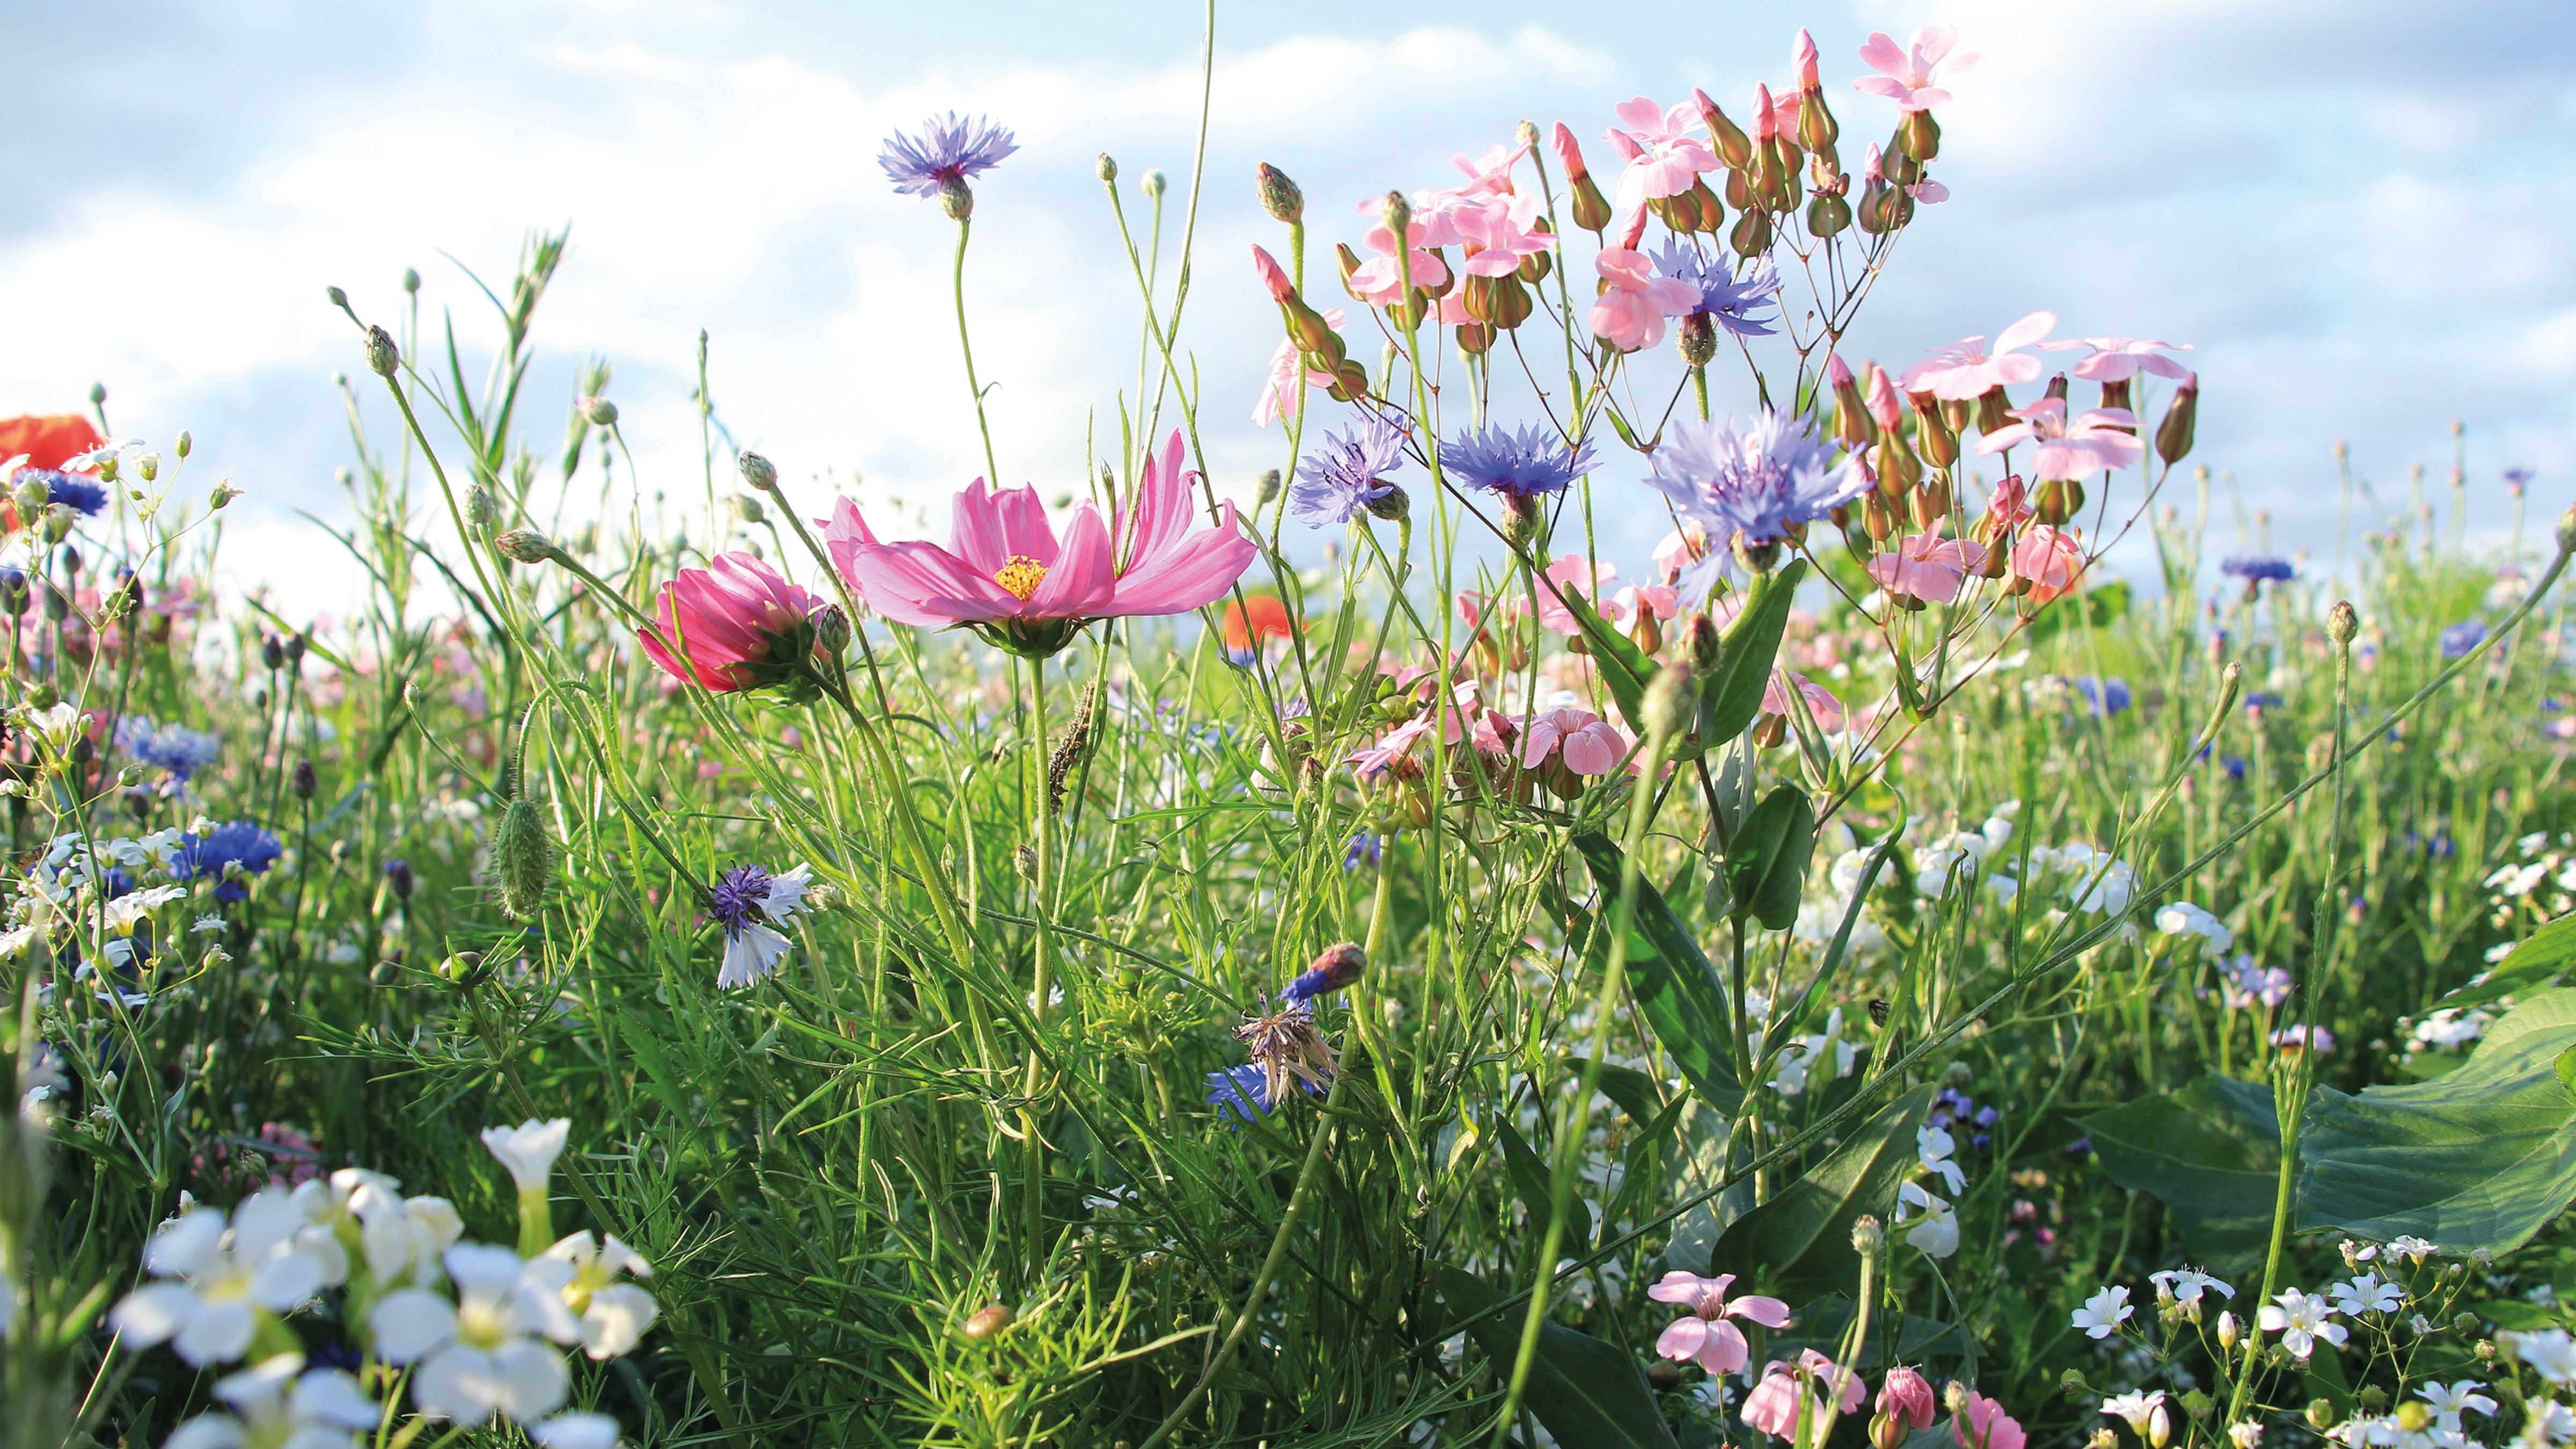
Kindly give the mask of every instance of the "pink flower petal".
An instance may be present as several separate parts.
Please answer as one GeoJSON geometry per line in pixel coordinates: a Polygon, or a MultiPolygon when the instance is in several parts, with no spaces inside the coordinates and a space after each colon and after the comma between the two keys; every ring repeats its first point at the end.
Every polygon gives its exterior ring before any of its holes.
{"type": "Polygon", "coordinates": [[[1058,553],[1021,612],[1026,617],[1055,619],[1093,617],[1105,611],[1116,585],[1107,530],[1096,509],[1086,503],[1075,509],[1058,553]]]}

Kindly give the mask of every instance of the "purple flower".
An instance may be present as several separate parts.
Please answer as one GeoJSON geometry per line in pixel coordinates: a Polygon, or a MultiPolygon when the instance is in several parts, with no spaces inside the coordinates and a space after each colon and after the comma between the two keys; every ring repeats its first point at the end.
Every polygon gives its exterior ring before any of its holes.
{"type": "MultiPolygon", "coordinates": [[[[1247,1063],[1228,1070],[1209,1072],[1206,1079],[1208,1092],[1204,1099],[1231,1130],[1239,1130],[1242,1124],[1260,1121],[1275,1105],[1269,1090],[1268,1074],[1259,1063],[1247,1063]]],[[[1302,1079],[1294,1079],[1311,1095],[1321,1095],[1321,1089],[1302,1079]]]]}
{"type": "Polygon", "coordinates": [[[1766,325],[1759,313],[1776,310],[1775,296],[1781,289],[1775,266],[1767,254],[1754,260],[1741,280],[1735,279],[1718,259],[1705,258],[1693,249],[1671,240],[1656,256],[1657,269],[1665,276],[1698,288],[1701,298],[1689,311],[1709,314],[1717,324],[1738,337],[1772,336],[1777,329],[1766,325]]]}
{"type": "Polygon", "coordinates": [[[730,936],[740,936],[752,923],[766,924],[766,909],[773,876],[760,866],[747,864],[732,868],[719,877],[709,893],[711,911],[724,926],[730,936]]]}
{"type": "Polygon", "coordinates": [[[162,793],[173,794],[187,784],[196,770],[214,761],[220,753],[220,740],[213,734],[189,729],[176,723],[158,724],[146,716],[130,715],[119,720],[115,730],[116,746],[140,764],[158,767],[170,777],[162,793]]]}
{"type": "MultiPolygon", "coordinates": [[[[1872,479],[1848,458],[1837,465],[1814,417],[1792,417],[1767,409],[1749,426],[1738,430],[1733,422],[1682,422],[1653,454],[1654,473],[1646,481],[1666,494],[1681,513],[1700,523],[1712,542],[1730,541],[1739,533],[1753,546],[1778,541],[1793,527],[1813,521],[1866,492],[1872,479]]],[[[1690,571],[1690,593],[1700,593],[1728,551],[1716,547],[1690,571]]]]}
{"type": "Polygon", "coordinates": [[[926,118],[919,141],[899,131],[888,139],[878,159],[899,193],[927,197],[992,168],[1019,149],[1011,132],[980,117],[962,121],[953,111],[944,119],[926,118]]]}
{"type": "Polygon", "coordinates": [[[2450,626],[2441,631],[2439,638],[2440,652],[2445,659],[2457,660],[2466,656],[2478,647],[2488,637],[2485,624],[2475,620],[2468,620],[2450,626]]]}
{"type": "Polygon", "coordinates": [[[223,879],[228,867],[238,865],[242,875],[260,874],[271,868],[282,855],[282,845],[274,835],[249,822],[230,822],[216,827],[207,837],[188,836],[180,842],[170,871],[174,878],[185,882],[213,876],[219,881],[214,893],[217,901],[236,902],[248,899],[248,888],[237,879],[223,879]]]}
{"type": "Polygon", "coordinates": [[[2295,566],[2288,560],[2274,554],[2232,555],[2221,562],[2221,574],[2245,579],[2250,584],[2260,581],[2286,582],[2296,578],[2295,566]]]}
{"type": "Polygon", "coordinates": [[[1322,446],[1299,463],[1297,475],[1290,488],[1288,512],[1315,527],[1347,522],[1355,511],[1384,499],[1394,488],[1382,477],[1402,467],[1404,430],[1382,414],[1367,411],[1346,432],[1328,436],[1322,446]]]}
{"type": "Polygon", "coordinates": [[[93,517],[102,512],[107,501],[107,494],[102,486],[87,478],[51,469],[22,469],[18,477],[42,480],[48,488],[48,503],[66,506],[83,515],[93,517]]]}
{"type": "Polygon", "coordinates": [[[1440,465],[1465,487],[1489,490],[1516,501],[1564,491],[1574,479],[1596,466],[1591,439],[1569,448],[1552,433],[1532,424],[1515,431],[1493,426],[1476,433],[1464,433],[1454,442],[1439,445],[1440,465]]]}
{"type": "Polygon", "coordinates": [[[1344,942],[1329,948],[1293,980],[1281,993],[1283,999],[1293,1004],[1309,1004],[1317,997],[1345,987],[1358,979],[1365,967],[1365,953],[1356,943],[1344,942]]]}
{"type": "Polygon", "coordinates": [[[1356,871],[1364,862],[1373,868],[1382,862],[1384,838],[1373,831],[1361,831],[1351,837],[1346,850],[1344,865],[1345,871],[1356,871]]]}
{"type": "Polygon", "coordinates": [[[2123,678],[2113,677],[2107,680],[2086,677],[2073,680],[2074,687],[2085,699],[2091,713],[2116,715],[2130,709],[2132,702],[2131,688],[2123,678]]]}
{"type": "Polygon", "coordinates": [[[2523,467],[2505,469],[2501,478],[2509,490],[2518,496],[2524,492],[2529,482],[2535,475],[2534,470],[2523,467]]]}

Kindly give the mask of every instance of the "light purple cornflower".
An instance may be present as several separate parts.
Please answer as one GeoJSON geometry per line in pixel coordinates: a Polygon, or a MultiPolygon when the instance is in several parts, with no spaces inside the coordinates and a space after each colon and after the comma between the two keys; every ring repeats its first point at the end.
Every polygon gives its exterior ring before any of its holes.
{"type": "Polygon", "coordinates": [[[2535,474],[2535,470],[2524,467],[2515,467],[2504,470],[2502,480],[2510,491],[2518,497],[2524,493],[2529,482],[2535,474]]]}
{"type": "Polygon", "coordinates": [[[1301,461],[1289,494],[1289,513],[1315,527],[1348,522],[1354,512],[1386,498],[1394,489],[1383,476],[1402,467],[1405,430],[1381,413],[1365,412],[1347,431],[1328,436],[1322,446],[1301,461]]]}
{"type": "MultiPolygon", "coordinates": [[[[1681,422],[1652,456],[1654,471],[1646,481],[1666,494],[1682,514],[1700,523],[1713,544],[1734,539],[1740,533],[1748,546],[1777,542],[1796,526],[1817,520],[1866,492],[1873,480],[1849,459],[1837,464],[1814,416],[1796,417],[1766,409],[1751,425],[1739,429],[1734,422],[1681,422]]],[[[1697,598],[1727,556],[1727,549],[1714,548],[1685,574],[1685,591],[1697,598]]]]}
{"type": "Polygon", "coordinates": [[[2296,568],[2288,559],[2268,554],[2232,555],[2221,562],[2221,574],[2246,579],[2250,584],[2259,581],[2284,582],[2294,580],[2296,568]]]}
{"type": "Polygon", "coordinates": [[[926,118],[919,141],[899,131],[887,140],[878,159],[899,193],[927,197],[992,168],[1018,149],[1012,132],[980,116],[962,121],[953,111],[944,118],[926,118]]]}
{"type": "Polygon", "coordinates": [[[2445,628],[2439,635],[2439,647],[2444,658],[2454,660],[2463,658],[2477,648],[2487,637],[2487,629],[2483,623],[2475,620],[2467,620],[2445,628]]]}
{"type": "Polygon", "coordinates": [[[1684,282],[1700,290],[1700,300],[1690,311],[1707,313],[1728,332],[1739,337],[1773,336],[1777,329],[1766,325],[1762,312],[1776,310],[1775,297],[1782,287],[1774,264],[1768,254],[1755,259],[1740,280],[1731,276],[1721,259],[1703,258],[1695,249],[1670,240],[1655,256],[1658,271],[1667,277],[1684,282]]]}
{"type": "Polygon", "coordinates": [[[1552,432],[1533,424],[1514,430],[1492,426],[1439,445],[1439,459],[1443,469],[1465,487],[1488,490],[1516,502],[1564,491],[1573,480],[1597,466],[1590,438],[1570,449],[1552,432]]]}

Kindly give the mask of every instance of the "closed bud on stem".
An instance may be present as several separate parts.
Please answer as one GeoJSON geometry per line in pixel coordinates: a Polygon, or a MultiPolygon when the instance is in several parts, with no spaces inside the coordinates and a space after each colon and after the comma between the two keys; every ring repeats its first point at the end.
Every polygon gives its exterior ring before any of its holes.
{"type": "Polygon", "coordinates": [[[1095,173],[1098,179],[1105,183],[1113,183],[1118,175],[1118,164],[1110,154],[1104,151],[1098,154],[1095,165],[1095,173]]]}
{"type": "Polygon", "coordinates": [[[209,500],[210,511],[220,511],[241,495],[242,491],[233,487],[227,482],[220,482],[210,491],[209,500]]]}
{"type": "Polygon", "coordinates": [[[1976,425],[1982,433],[1992,434],[2012,425],[2013,420],[2010,416],[2011,401],[2008,392],[2000,383],[1989,389],[1976,400],[1975,409],[1976,425]]]}
{"type": "Polygon", "coordinates": [[[1875,431],[1861,393],[1857,378],[1837,354],[1828,358],[1826,375],[1835,399],[1834,423],[1836,436],[1852,449],[1864,446],[1872,440],[1875,431]]]}
{"type": "Polygon", "coordinates": [[[1807,213],[1807,222],[1810,233],[1818,237],[1829,238],[1850,226],[1854,215],[1852,205],[1840,193],[1820,193],[1810,202],[1807,213]]]}
{"type": "Polygon", "coordinates": [[[1365,506],[1371,515],[1382,520],[1393,522],[1401,522],[1409,517],[1410,503],[1409,496],[1401,486],[1389,483],[1385,495],[1368,502],[1365,506]]]}
{"type": "Polygon", "coordinates": [[[264,638],[262,645],[262,662],[268,670],[275,671],[283,668],[286,658],[284,640],[272,634],[264,638]]]}
{"type": "Polygon", "coordinates": [[[777,472],[774,465],[762,455],[755,452],[744,452],[737,458],[737,466],[747,485],[759,492],[775,492],[777,488],[777,472]]]}
{"type": "Polygon", "coordinates": [[[317,772],[310,759],[298,759],[290,774],[290,790],[300,800],[310,801],[318,786],[317,772]]]}
{"type": "Polygon", "coordinates": [[[2033,497],[2034,512],[2041,522],[2054,526],[2061,526],[2080,512],[2087,498],[2082,484],[2073,480],[2046,479],[2041,481],[2033,497]]]}
{"type": "Polygon", "coordinates": [[[1916,451],[1923,461],[1933,467],[1948,468],[1959,457],[1957,437],[1943,417],[1939,401],[1927,392],[1909,395],[1917,420],[1914,440],[1916,451]]]}
{"type": "Polygon", "coordinates": [[[2147,1438],[2154,1449],[2166,1449],[2172,1438],[2171,1418],[2164,1401],[2159,1400],[2150,1411],[2147,1438]]]}
{"type": "Polygon", "coordinates": [[[1868,1436],[1873,1449],[1899,1449],[1909,1435],[1909,1426],[1900,1414],[1880,1413],[1873,1416],[1868,1426],[1868,1436]]]}
{"type": "Polygon", "coordinates": [[[159,454],[146,453],[138,461],[138,470],[143,481],[150,482],[156,480],[160,462],[159,454]]]}
{"type": "Polygon", "coordinates": [[[503,531],[493,540],[495,549],[505,557],[517,563],[531,565],[563,559],[562,550],[540,531],[528,527],[503,531]]]}
{"type": "Polygon", "coordinates": [[[1411,204],[1400,190],[1391,189],[1386,196],[1381,216],[1400,248],[1406,245],[1409,226],[1413,214],[1411,204]]]}
{"type": "Polygon", "coordinates": [[[466,502],[466,514],[469,522],[478,527],[487,527],[498,519],[499,510],[497,502],[491,492],[479,482],[468,487],[466,502]]]}
{"type": "Polygon", "coordinates": [[[1275,220],[1285,224],[1295,225],[1302,221],[1303,203],[1302,192],[1290,177],[1271,164],[1264,162],[1257,169],[1259,199],[1266,212],[1275,220]]]}
{"type": "Polygon", "coordinates": [[[393,338],[381,326],[369,326],[365,347],[366,362],[371,371],[384,378],[391,379],[395,374],[401,361],[399,349],[393,338]]]}
{"type": "Polygon", "coordinates": [[[1140,188],[1148,200],[1159,201],[1166,191],[1167,179],[1164,173],[1158,168],[1147,172],[1141,181],[1140,188]]]}
{"type": "Polygon", "coordinates": [[[1865,1214],[1855,1220],[1852,1230],[1851,1240],[1854,1251],[1865,1258],[1874,1259],[1885,1248],[1885,1232],[1881,1220],[1874,1215],[1865,1214]]]}
{"type": "Polygon", "coordinates": [[[2347,600],[2338,600],[2330,609],[2328,618],[2329,634],[2338,645],[2349,645],[2358,634],[2358,618],[2356,608],[2347,600]]]}
{"type": "Polygon", "coordinates": [[[2066,373],[2055,374],[2044,391],[2044,398],[2065,402],[2069,395],[2069,381],[2066,373]]]}
{"type": "Polygon", "coordinates": [[[1742,170],[1754,156],[1752,139],[1725,115],[1717,104],[1702,91],[1694,91],[1694,99],[1710,132],[1713,147],[1722,161],[1731,169],[1742,170]]]}
{"type": "Polygon", "coordinates": [[[2195,372],[2188,375],[2176,392],[2157,431],[2155,442],[2158,455],[2169,467],[2190,453],[2195,441],[2198,382],[2195,372]]]}
{"type": "Polygon", "coordinates": [[[414,268],[406,267],[401,278],[402,290],[407,294],[417,294],[421,284],[420,273],[414,268]]]}
{"type": "Polygon", "coordinates": [[[1690,659],[1695,668],[1702,671],[1715,670],[1723,656],[1722,637],[1717,624],[1704,608],[1692,614],[1687,626],[1687,634],[1690,659]]]}
{"type": "Polygon", "coordinates": [[[765,510],[757,498],[744,494],[736,494],[731,499],[732,511],[738,520],[747,525],[760,525],[766,518],[765,510]]]}
{"type": "Polygon", "coordinates": [[[549,885],[554,862],[554,845],[535,803],[518,793],[505,805],[491,840],[492,877],[501,908],[510,915],[523,920],[534,918],[540,908],[549,885]]]}
{"type": "Polygon", "coordinates": [[[1274,501],[1279,495],[1282,485],[1282,475],[1280,470],[1275,468],[1264,471],[1258,482],[1256,496],[1256,506],[1266,505],[1274,501]]]}
{"type": "Polygon", "coordinates": [[[1930,111],[1926,109],[1906,112],[1900,127],[1899,140],[1905,154],[1916,163],[1928,162],[1936,157],[1939,149],[1940,130],[1930,111]]]}
{"type": "Polygon", "coordinates": [[[595,426],[606,427],[614,426],[619,418],[619,411],[614,402],[604,397],[584,396],[576,400],[576,408],[587,421],[595,426]]]}
{"type": "Polygon", "coordinates": [[[415,889],[416,879],[413,869],[405,858],[395,858],[386,862],[384,867],[387,883],[393,894],[399,900],[408,900],[415,889]]]}
{"type": "Polygon", "coordinates": [[[1874,542],[1884,543],[1895,532],[1896,516],[1884,493],[1874,489],[1865,496],[1863,502],[1863,528],[1874,542]]]}
{"type": "Polygon", "coordinates": [[[174,444],[174,451],[177,457],[184,460],[189,456],[192,449],[192,435],[184,429],[177,437],[174,444]]]}
{"type": "Polygon", "coordinates": [[[2232,1351],[2241,1338],[2241,1330],[2238,1321],[2231,1311],[2222,1311],[2216,1327],[2219,1342],[2223,1352],[2232,1351]]]}
{"type": "Polygon", "coordinates": [[[1708,312],[1694,311],[1683,318],[1676,332],[1678,352],[1684,362],[1694,368],[1704,367],[1715,356],[1718,344],[1714,319],[1708,312]]]}
{"type": "Polygon", "coordinates": [[[2338,1416],[2331,1401],[2323,1398],[2315,1398],[2307,1405],[2304,1416],[2309,1426],[2321,1433],[2333,1427],[2338,1421],[2338,1416]]]}
{"type": "Polygon", "coordinates": [[[344,289],[336,285],[327,285],[326,290],[326,298],[331,305],[345,309],[348,305],[348,299],[344,289]]]}
{"type": "Polygon", "coordinates": [[[815,611],[810,617],[815,639],[816,650],[827,658],[837,659],[852,641],[852,626],[846,612],[837,604],[827,604],[815,611]]]}
{"type": "Polygon", "coordinates": [[[1594,179],[1586,175],[1575,179],[1570,186],[1573,218],[1579,227],[1597,234],[1603,232],[1615,217],[1594,179]]]}
{"type": "Polygon", "coordinates": [[[2561,514],[2555,526],[2554,538],[2560,553],[2576,553],[2576,505],[2572,505],[2567,511],[2561,514]]]}
{"type": "Polygon", "coordinates": [[[31,469],[21,474],[12,491],[12,497],[22,517],[31,517],[42,513],[50,501],[50,486],[31,469]]]}
{"type": "Polygon", "coordinates": [[[1969,1390],[1963,1382],[1953,1379],[1946,1386],[1943,1399],[1944,1407],[1955,1417],[1966,1413],[1969,1400],[1969,1390]]]}
{"type": "Polygon", "coordinates": [[[1651,736],[1675,736],[1685,732],[1696,716],[1696,697],[1693,691],[1692,672],[1687,664],[1674,663],[1663,666],[1649,683],[1643,702],[1644,721],[1651,736]]]}

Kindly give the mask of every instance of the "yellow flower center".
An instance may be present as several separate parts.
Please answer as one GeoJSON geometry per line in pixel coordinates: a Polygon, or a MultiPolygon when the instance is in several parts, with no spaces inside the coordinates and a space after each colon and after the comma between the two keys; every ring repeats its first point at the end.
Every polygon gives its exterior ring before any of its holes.
{"type": "Polygon", "coordinates": [[[996,582],[1017,598],[1025,602],[1033,595],[1047,574],[1048,566],[1026,555],[1012,555],[994,577],[996,582]]]}

